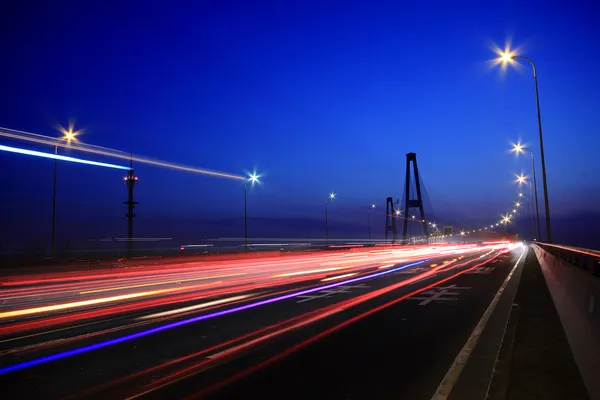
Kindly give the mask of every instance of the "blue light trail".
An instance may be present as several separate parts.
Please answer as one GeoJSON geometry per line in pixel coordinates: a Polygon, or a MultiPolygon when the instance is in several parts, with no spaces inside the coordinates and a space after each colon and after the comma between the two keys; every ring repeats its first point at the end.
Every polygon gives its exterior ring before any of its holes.
{"type": "Polygon", "coordinates": [[[66,351],[1,368],[0,369],[0,375],[68,357],[107,347],[163,331],[197,322],[221,316],[230,314],[268,304],[273,303],[335,287],[368,279],[385,275],[426,262],[428,260],[424,260],[376,273],[317,287],[264,300],[195,317],[175,322],[102,342],[66,351]]]}
{"type": "Polygon", "coordinates": [[[66,156],[24,149],[1,145],[0,146],[0,150],[15,153],[22,154],[39,157],[71,162],[84,164],[97,166],[129,171],[132,168],[107,163],[99,162],[66,156]]]}

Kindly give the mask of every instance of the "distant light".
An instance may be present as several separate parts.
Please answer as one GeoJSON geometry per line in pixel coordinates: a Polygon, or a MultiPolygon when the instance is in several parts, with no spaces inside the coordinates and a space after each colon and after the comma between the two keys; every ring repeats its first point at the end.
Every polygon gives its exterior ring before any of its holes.
{"type": "Polygon", "coordinates": [[[526,148],[519,142],[515,144],[513,144],[513,148],[512,148],[511,152],[515,152],[515,153],[519,154],[524,152],[524,148],[526,148]]]}
{"type": "Polygon", "coordinates": [[[515,55],[508,51],[506,51],[500,54],[500,58],[503,63],[507,63],[512,61],[515,55]]]}
{"type": "Polygon", "coordinates": [[[396,210],[395,213],[396,215],[400,215],[401,214],[400,210],[396,210]]]}
{"type": "Polygon", "coordinates": [[[334,199],[336,195],[334,192],[332,192],[329,194],[329,198],[331,199],[334,199]]]}
{"type": "Polygon", "coordinates": [[[526,180],[526,175],[525,177],[522,173],[521,175],[516,175],[517,179],[517,182],[520,184],[527,183],[526,180]]]}
{"type": "Polygon", "coordinates": [[[82,130],[74,131],[74,124],[70,121],[68,129],[61,126],[58,127],[58,129],[63,135],[62,139],[67,141],[69,145],[70,144],[72,140],[73,141],[77,142],[77,136],[83,132],[82,130]]]}
{"type": "Polygon", "coordinates": [[[258,176],[255,172],[250,174],[247,180],[248,180],[251,184],[260,183],[259,178],[260,178],[259,174],[258,176]]]}
{"type": "Polygon", "coordinates": [[[53,159],[58,160],[97,166],[130,171],[132,168],[111,164],[105,163],[82,159],[60,155],[47,153],[36,151],[12,147],[0,145],[0,151],[4,151],[34,156],[37,157],[53,159]]]}
{"type": "Polygon", "coordinates": [[[371,204],[371,208],[374,209],[376,207],[375,204],[371,204]]]}
{"type": "Polygon", "coordinates": [[[519,197],[523,197],[523,193],[519,193],[519,195],[518,193],[519,197]]]}
{"type": "Polygon", "coordinates": [[[412,218],[415,219],[416,218],[413,214],[412,218]]]}

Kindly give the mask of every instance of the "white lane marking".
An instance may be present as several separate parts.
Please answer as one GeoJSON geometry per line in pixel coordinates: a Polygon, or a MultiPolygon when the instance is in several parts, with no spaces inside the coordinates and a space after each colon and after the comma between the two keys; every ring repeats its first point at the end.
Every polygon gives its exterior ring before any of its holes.
{"type": "Polygon", "coordinates": [[[324,290],[317,292],[313,295],[306,295],[298,296],[297,298],[302,300],[297,300],[296,303],[301,303],[313,300],[330,297],[336,294],[347,293],[351,293],[350,289],[366,289],[370,287],[365,284],[359,284],[357,285],[346,285],[335,288],[324,290]]]}
{"type": "Polygon", "coordinates": [[[468,272],[465,273],[468,274],[489,274],[495,270],[497,268],[493,266],[484,267],[486,266],[482,267],[480,267],[468,272]]]}
{"type": "Polygon", "coordinates": [[[396,274],[409,274],[409,275],[421,273],[425,271],[431,269],[428,267],[416,267],[411,269],[401,270],[393,273],[396,274]]]}
{"type": "Polygon", "coordinates": [[[142,320],[177,314],[185,312],[204,308],[244,299],[254,296],[256,294],[250,294],[248,295],[243,295],[222,299],[217,300],[177,309],[153,314],[137,318],[137,320],[142,320]]]}
{"type": "Polygon", "coordinates": [[[424,300],[417,305],[423,306],[427,305],[435,301],[454,301],[458,300],[460,292],[456,292],[450,291],[455,289],[462,290],[471,289],[471,287],[459,287],[455,285],[452,285],[444,287],[436,287],[431,290],[420,293],[426,296],[414,296],[407,299],[410,300],[424,300]]]}
{"type": "Polygon", "coordinates": [[[498,303],[508,283],[516,270],[519,263],[529,249],[525,248],[510,272],[496,294],[467,341],[459,353],[434,394],[431,400],[446,400],[450,394],[480,337],[490,317],[498,303]]]}
{"type": "Polygon", "coordinates": [[[342,308],[337,308],[319,315],[315,318],[309,318],[309,319],[281,329],[262,336],[256,338],[241,344],[224,350],[213,354],[206,357],[208,359],[213,359],[222,357],[231,353],[236,350],[246,348],[270,338],[281,334],[286,332],[309,324],[317,320],[319,320],[340,312],[345,310],[342,308]]]}

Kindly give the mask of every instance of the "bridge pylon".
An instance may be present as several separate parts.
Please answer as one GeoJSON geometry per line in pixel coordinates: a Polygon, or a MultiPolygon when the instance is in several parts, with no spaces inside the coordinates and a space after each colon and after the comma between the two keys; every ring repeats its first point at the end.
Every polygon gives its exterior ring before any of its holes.
{"type": "Polygon", "coordinates": [[[386,218],[385,239],[387,242],[388,238],[388,234],[391,230],[392,234],[392,243],[396,243],[397,239],[396,212],[394,209],[394,203],[392,197],[387,197],[386,202],[386,218]]]}
{"type": "Polygon", "coordinates": [[[406,169],[405,192],[405,207],[404,218],[403,241],[406,242],[407,238],[408,222],[410,217],[409,210],[412,208],[418,208],[420,212],[420,216],[423,226],[423,231],[425,236],[428,237],[427,225],[424,212],[422,195],[418,169],[416,155],[416,153],[412,152],[406,154],[406,169]],[[411,163],[412,162],[416,193],[417,199],[411,199],[411,163]]]}

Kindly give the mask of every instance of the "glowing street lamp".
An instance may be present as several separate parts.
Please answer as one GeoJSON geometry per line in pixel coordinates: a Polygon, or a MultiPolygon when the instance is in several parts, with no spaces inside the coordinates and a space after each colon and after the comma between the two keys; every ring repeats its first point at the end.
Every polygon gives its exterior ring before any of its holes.
{"type": "Polygon", "coordinates": [[[255,173],[249,174],[248,178],[244,182],[244,227],[245,247],[245,251],[248,251],[248,245],[247,222],[247,185],[249,184],[253,186],[258,183],[260,183],[260,176],[255,173]]]}
{"type": "Polygon", "coordinates": [[[532,150],[528,148],[523,146],[520,142],[516,144],[513,144],[513,149],[511,150],[517,154],[517,155],[526,152],[526,151],[530,153],[532,162],[532,167],[534,183],[534,188],[533,188],[535,196],[536,217],[537,225],[537,236],[540,237],[540,230],[539,209],[537,191],[538,193],[537,186],[535,166],[534,154],[532,150]]]}
{"type": "Polygon", "coordinates": [[[326,246],[328,246],[328,203],[334,199],[335,199],[335,193],[331,192],[327,197],[325,201],[325,212],[326,232],[326,246]]]}
{"type": "MultiPolygon", "coordinates": [[[[52,258],[55,254],[55,238],[56,216],[57,175],[57,159],[54,159],[53,172],[53,196],[52,219],[51,249],[52,258]]],[[[72,141],[77,141],[76,136],[81,132],[77,131],[73,132],[73,126],[71,125],[68,130],[60,127],[60,131],[64,136],[60,139],[66,141],[69,146],[72,141]]],[[[54,150],[54,154],[57,155],[58,153],[58,144],[56,144],[54,150]]]]}
{"type": "Polygon", "coordinates": [[[368,241],[370,245],[371,239],[371,211],[375,209],[376,208],[375,204],[371,204],[368,209],[368,241]]]}
{"type": "Polygon", "coordinates": [[[547,183],[545,161],[542,128],[539,95],[539,90],[537,76],[537,69],[535,63],[530,58],[516,54],[510,51],[506,51],[500,54],[501,58],[501,62],[505,65],[514,62],[515,59],[521,59],[530,63],[532,67],[536,95],[537,115],[540,146],[540,152],[542,169],[545,207],[546,213],[546,219],[547,239],[548,243],[552,243],[551,229],[550,216],[549,203],[547,183]]]}

